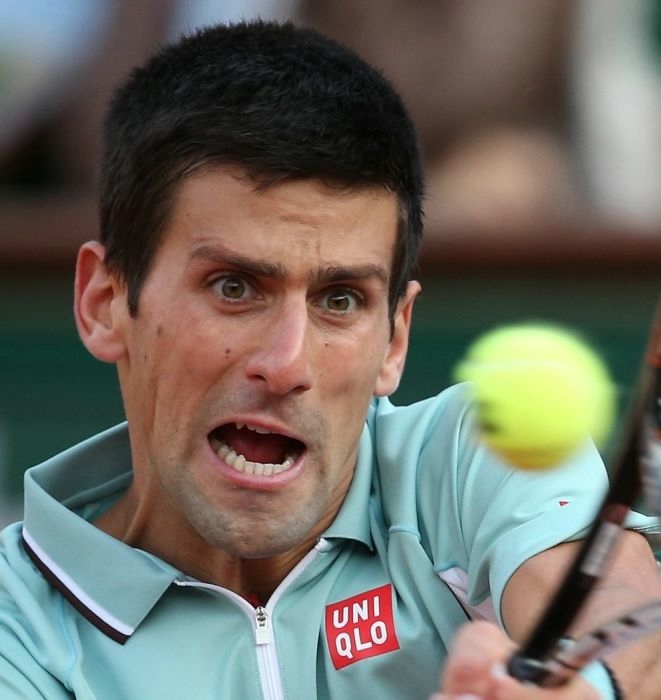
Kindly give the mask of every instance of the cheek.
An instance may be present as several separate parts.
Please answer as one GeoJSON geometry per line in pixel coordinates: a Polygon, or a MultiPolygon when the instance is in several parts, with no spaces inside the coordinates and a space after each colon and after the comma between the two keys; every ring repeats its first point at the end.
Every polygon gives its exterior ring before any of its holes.
{"type": "Polygon", "coordinates": [[[344,343],[324,343],[322,359],[319,366],[324,368],[324,374],[329,375],[339,385],[348,386],[350,392],[355,393],[367,390],[370,394],[382,367],[388,344],[387,339],[382,333],[376,331],[370,334],[364,333],[360,337],[344,343]]]}
{"type": "Polygon", "coordinates": [[[160,330],[154,339],[153,346],[154,353],[159,359],[161,366],[176,369],[177,373],[185,373],[192,375],[209,371],[228,362],[235,356],[234,345],[229,344],[226,335],[213,325],[202,323],[195,323],[192,318],[189,323],[177,324],[168,327],[160,326],[160,330]]]}
{"type": "Polygon", "coordinates": [[[332,345],[325,355],[326,359],[321,364],[324,369],[317,375],[320,382],[321,396],[335,407],[335,411],[346,418],[363,416],[373,396],[381,367],[380,357],[383,350],[367,343],[357,347],[353,346],[349,349],[342,349],[332,345]]]}
{"type": "Polygon", "coordinates": [[[131,365],[131,383],[145,393],[144,400],[158,402],[174,401],[176,405],[183,405],[195,392],[195,388],[211,375],[217,375],[231,360],[234,354],[231,348],[211,342],[208,337],[202,336],[191,329],[181,329],[163,324],[158,326],[150,336],[138,339],[134,345],[138,359],[137,363],[133,354],[131,365]]]}

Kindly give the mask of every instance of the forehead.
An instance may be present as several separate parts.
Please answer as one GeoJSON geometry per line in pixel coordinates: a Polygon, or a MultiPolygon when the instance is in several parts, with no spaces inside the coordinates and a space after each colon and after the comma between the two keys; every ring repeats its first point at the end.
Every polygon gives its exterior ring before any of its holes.
{"type": "Polygon", "coordinates": [[[176,194],[162,242],[162,247],[196,248],[218,244],[241,252],[252,251],[260,257],[272,256],[293,261],[304,256],[315,256],[328,262],[338,257],[338,262],[378,262],[389,271],[392,263],[400,218],[398,200],[395,194],[381,188],[369,187],[353,188],[335,187],[313,179],[280,181],[265,187],[258,186],[254,179],[235,169],[215,168],[191,175],[182,182],[176,194]]]}

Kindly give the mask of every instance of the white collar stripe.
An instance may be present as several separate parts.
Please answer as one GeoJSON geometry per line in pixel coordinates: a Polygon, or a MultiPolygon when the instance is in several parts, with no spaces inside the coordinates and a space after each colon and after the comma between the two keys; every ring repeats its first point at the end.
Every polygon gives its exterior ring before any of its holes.
{"type": "Polygon", "coordinates": [[[88,595],[38,544],[24,526],[22,532],[23,539],[28,548],[28,554],[32,553],[48,571],[71,595],[82,606],[105,625],[119,633],[119,641],[124,640],[136,631],[134,627],[118,619],[88,595]]]}

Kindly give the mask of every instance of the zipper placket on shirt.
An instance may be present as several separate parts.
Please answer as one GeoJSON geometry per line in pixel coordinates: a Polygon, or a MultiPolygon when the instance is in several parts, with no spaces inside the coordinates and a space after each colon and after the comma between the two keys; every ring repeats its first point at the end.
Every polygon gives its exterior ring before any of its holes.
{"type": "Polygon", "coordinates": [[[192,579],[182,579],[174,581],[177,585],[209,589],[217,592],[230,599],[249,617],[253,626],[259,672],[265,700],[284,700],[284,690],[277,653],[272,622],[273,611],[278,600],[319,553],[327,548],[327,542],[322,539],[317,544],[292,570],[278,586],[266,604],[255,608],[242,597],[230,590],[217,585],[200,582],[192,579]]]}
{"type": "Polygon", "coordinates": [[[283,700],[284,692],[271,621],[271,612],[264,606],[260,606],[251,610],[255,626],[255,637],[258,666],[265,700],[283,700]]]}

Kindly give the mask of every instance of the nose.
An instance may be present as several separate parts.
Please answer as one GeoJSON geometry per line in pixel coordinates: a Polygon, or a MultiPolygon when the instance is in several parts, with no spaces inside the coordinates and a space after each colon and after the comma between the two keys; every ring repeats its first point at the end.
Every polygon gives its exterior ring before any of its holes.
{"type": "Polygon", "coordinates": [[[292,301],[283,303],[277,312],[271,315],[266,326],[257,342],[257,346],[250,356],[246,365],[246,372],[250,379],[264,382],[272,393],[278,395],[307,391],[312,385],[312,371],[310,355],[309,321],[306,300],[292,301]]]}

